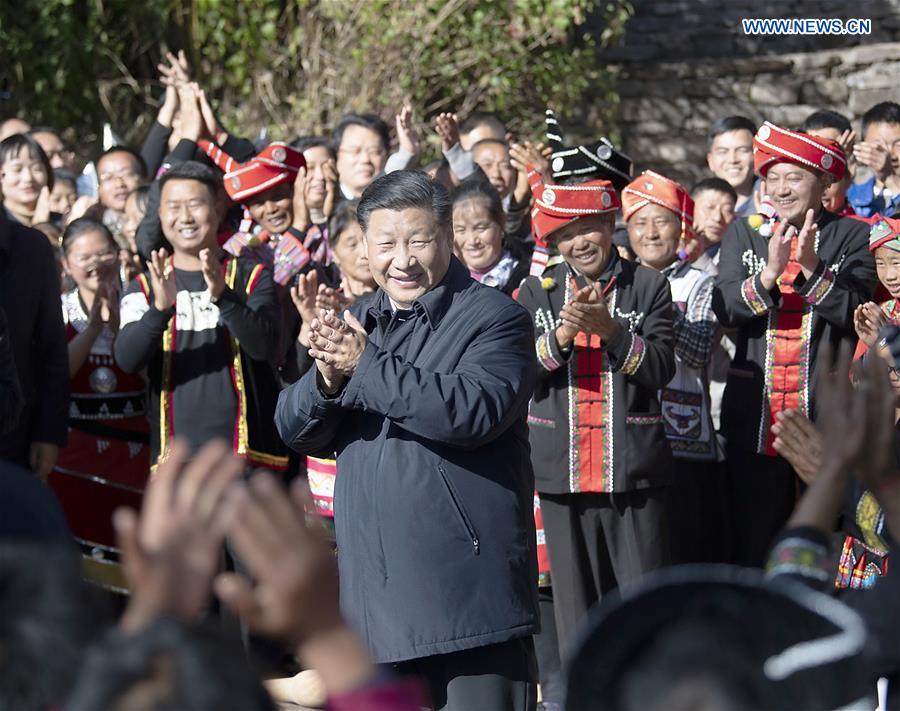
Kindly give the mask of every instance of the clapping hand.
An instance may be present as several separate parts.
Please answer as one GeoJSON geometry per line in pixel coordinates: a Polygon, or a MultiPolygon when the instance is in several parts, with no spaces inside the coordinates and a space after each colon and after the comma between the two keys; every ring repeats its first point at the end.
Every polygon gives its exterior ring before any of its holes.
{"type": "Polygon", "coordinates": [[[880,141],[873,141],[871,142],[862,142],[855,145],[853,149],[853,155],[858,162],[872,169],[879,181],[883,182],[892,175],[893,169],[890,150],[880,141]]]}
{"type": "Polygon", "coordinates": [[[806,211],[804,223],[799,233],[796,259],[802,270],[805,277],[808,279],[818,266],[820,261],[816,253],[815,248],[816,239],[818,234],[818,228],[815,222],[815,211],[811,208],[806,211]]]}
{"type": "Polygon", "coordinates": [[[597,335],[604,339],[608,339],[615,335],[621,327],[615,319],[611,316],[608,305],[599,283],[593,283],[580,290],[574,300],[563,306],[560,313],[563,324],[569,329],[589,335],[597,335]]]}
{"type": "Polygon", "coordinates": [[[771,290],[783,273],[790,260],[791,242],[797,232],[795,227],[786,221],[780,221],[775,231],[768,240],[768,256],[766,264],[760,276],[764,288],[771,290]]]}
{"type": "Polygon", "coordinates": [[[789,462],[802,481],[808,485],[812,484],[822,464],[822,436],[809,419],[798,410],[787,410],[776,413],[776,422],[771,429],[776,438],[773,443],[774,449],[789,462]]]}
{"type": "Polygon", "coordinates": [[[199,251],[199,255],[204,279],[210,292],[211,298],[215,301],[219,299],[226,288],[226,284],[224,272],[222,264],[213,249],[206,248],[199,251]]]}
{"type": "Polygon", "coordinates": [[[173,265],[166,250],[160,249],[151,252],[151,259],[148,265],[149,277],[154,300],[154,307],[160,311],[165,311],[174,306],[177,295],[177,289],[173,265]]]}
{"type": "Polygon", "coordinates": [[[887,323],[887,317],[882,308],[872,301],[858,306],[855,310],[853,316],[854,328],[860,340],[870,349],[874,348],[878,340],[881,331],[887,323]]]}
{"type": "Polygon", "coordinates": [[[192,460],[186,440],[176,439],[164,460],[160,462],[145,491],[140,517],[131,509],[123,508],[116,511],[113,519],[124,570],[132,594],[121,626],[128,631],[137,631],[160,616],[174,616],[186,621],[193,621],[207,608],[211,595],[213,577],[218,570],[225,533],[218,512],[226,492],[240,476],[244,467],[243,462],[232,454],[227,444],[220,440],[206,444],[192,460]]]}
{"type": "Polygon", "coordinates": [[[315,359],[325,391],[332,394],[337,392],[345,380],[352,376],[368,342],[368,336],[364,328],[348,310],[344,312],[345,321],[338,318],[336,314],[330,311],[323,311],[311,324],[309,355],[315,359]]]}

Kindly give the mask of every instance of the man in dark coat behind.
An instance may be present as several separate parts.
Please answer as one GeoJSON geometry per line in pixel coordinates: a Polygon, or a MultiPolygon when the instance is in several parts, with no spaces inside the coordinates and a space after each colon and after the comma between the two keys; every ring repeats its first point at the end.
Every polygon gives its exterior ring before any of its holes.
{"type": "Polygon", "coordinates": [[[7,315],[9,341],[22,394],[23,406],[18,424],[0,437],[0,458],[30,469],[44,481],[55,464],[59,447],[66,445],[70,385],[69,381],[68,354],[60,300],[60,282],[52,247],[43,234],[12,220],[0,209],[0,306],[7,315]]]}
{"type": "Polygon", "coordinates": [[[337,455],[335,510],[342,608],[367,643],[375,662],[395,663],[400,673],[418,673],[428,681],[436,709],[534,709],[533,633],[538,629],[535,535],[532,513],[534,478],[530,462],[526,413],[535,378],[533,327],[528,312],[501,292],[475,283],[452,253],[451,211],[447,191],[420,172],[400,171],[378,178],[363,194],[358,210],[373,275],[381,288],[372,297],[356,303],[343,319],[325,311],[312,325],[311,350],[317,366],[281,394],[275,421],[284,440],[301,454],[337,455]]]}

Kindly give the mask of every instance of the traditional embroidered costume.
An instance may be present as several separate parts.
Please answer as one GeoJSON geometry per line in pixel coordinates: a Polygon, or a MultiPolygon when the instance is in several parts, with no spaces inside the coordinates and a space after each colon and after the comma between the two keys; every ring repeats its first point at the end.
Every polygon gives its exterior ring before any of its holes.
{"type": "MultiPolygon", "coordinates": [[[[527,277],[517,297],[533,316],[537,336],[535,348],[540,372],[529,412],[531,451],[553,577],[555,606],[561,648],[565,645],[587,608],[618,584],[668,562],[668,543],[665,530],[665,487],[669,482],[671,458],[657,393],[674,375],[673,327],[671,298],[666,278],[651,270],[622,260],[610,244],[608,263],[599,278],[610,312],[622,327],[610,341],[580,332],[571,348],[562,350],[554,337],[561,309],[588,281],[564,261],[556,258],[539,277],[527,277]]],[[[537,238],[546,240],[553,232],[579,217],[614,212],[620,203],[613,185],[602,179],[571,186],[545,185],[534,170],[529,175],[535,201],[531,219],[537,238]]]]}
{"type": "MultiPolygon", "coordinates": [[[[74,535],[84,549],[86,570],[91,578],[109,587],[120,588],[125,584],[117,566],[116,536],[112,526],[112,514],[120,505],[139,509],[150,466],[149,428],[146,413],[145,381],[137,374],[126,373],[116,363],[113,356],[114,333],[105,327],[96,339],[85,362],[71,379],[71,398],[69,409],[68,445],[60,450],[58,461],[47,482],[60,501],[74,535]]],[[[62,308],[69,342],[87,328],[89,317],[83,306],[77,288],[62,295],[62,308]]]]}
{"type": "MultiPolygon", "coordinates": [[[[708,367],[718,326],[712,307],[714,280],[712,276],[676,257],[672,264],[660,271],[669,280],[674,306],[675,353],[676,369],[673,379],[659,391],[660,406],[673,456],[673,485],[670,491],[670,520],[673,560],[679,563],[718,562],[724,554],[720,550],[719,542],[724,534],[723,489],[717,464],[718,445],[711,415],[708,367]]],[[[679,244],[684,245],[693,238],[693,201],[684,186],[652,171],[645,171],[622,190],[623,216],[627,222],[646,205],[654,204],[671,211],[680,222],[679,244]]]]}
{"type": "MultiPolygon", "coordinates": [[[[819,346],[825,341],[855,340],[852,318],[855,308],[869,299],[875,283],[874,261],[868,251],[868,226],[859,220],[837,216],[822,209],[816,221],[815,250],[820,263],[807,279],[796,260],[797,237],[791,247],[791,259],[775,287],[766,291],[760,277],[767,261],[769,237],[776,231],[774,210],[733,222],[723,239],[720,269],[714,299],[715,310],[723,326],[738,328],[736,353],[725,389],[722,411],[722,430],[728,442],[729,478],[735,538],[735,563],[760,566],[770,543],[790,515],[796,495],[796,479],[792,469],[773,449],[772,425],[778,412],[793,408],[812,418],[814,411],[812,395],[819,346]]],[[[845,155],[835,142],[790,131],[765,122],[754,138],[755,168],[764,179],[770,167],[779,162],[794,163],[841,179],[845,169],[845,155]]]]}
{"type": "Polygon", "coordinates": [[[253,464],[278,471],[287,468],[287,450],[276,432],[273,420],[278,388],[271,362],[277,326],[278,303],[269,269],[254,261],[228,256],[223,266],[227,286],[218,300],[213,301],[200,271],[174,270],[178,292],[175,306],[162,312],[155,307],[149,277],[141,275],[131,283],[121,304],[121,330],[115,345],[116,362],[129,373],[146,367],[151,411],[152,462],[165,455],[174,435],[185,436],[195,450],[216,436],[231,442],[235,453],[253,464]]]}

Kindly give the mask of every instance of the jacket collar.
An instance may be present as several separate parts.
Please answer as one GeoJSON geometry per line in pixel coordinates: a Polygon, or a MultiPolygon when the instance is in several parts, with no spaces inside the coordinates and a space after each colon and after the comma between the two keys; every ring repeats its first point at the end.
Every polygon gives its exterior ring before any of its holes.
{"type": "MultiPolygon", "coordinates": [[[[451,306],[455,295],[469,287],[473,281],[464,265],[455,256],[451,256],[450,264],[446,273],[440,282],[413,303],[412,309],[416,316],[425,318],[433,330],[437,328],[451,306]]],[[[366,314],[377,321],[381,318],[390,317],[394,310],[387,295],[383,289],[379,289],[378,294],[372,306],[368,310],[366,314]]]]}

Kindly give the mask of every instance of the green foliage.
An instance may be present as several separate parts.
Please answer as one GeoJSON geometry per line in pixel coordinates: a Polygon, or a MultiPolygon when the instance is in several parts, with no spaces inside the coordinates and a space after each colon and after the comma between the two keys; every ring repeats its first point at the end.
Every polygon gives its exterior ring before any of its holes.
{"type": "Polygon", "coordinates": [[[249,135],[266,125],[274,136],[286,138],[325,131],[346,110],[379,110],[387,120],[408,99],[422,122],[441,111],[454,111],[463,116],[476,108],[498,110],[523,135],[539,135],[543,106],[552,105],[563,115],[577,112],[587,92],[595,109],[591,119],[604,124],[615,107],[614,76],[596,70],[597,47],[616,41],[631,10],[626,0],[599,3],[595,0],[140,0],[21,0],[21,8],[0,18],[0,84],[15,95],[4,115],[17,112],[32,122],[71,127],[78,144],[93,139],[104,120],[133,142],[140,139],[152,119],[160,91],[155,68],[164,46],[188,51],[195,74],[217,105],[224,122],[249,135]],[[593,12],[592,27],[599,14],[601,31],[588,35],[584,23],[593,12]]]}

